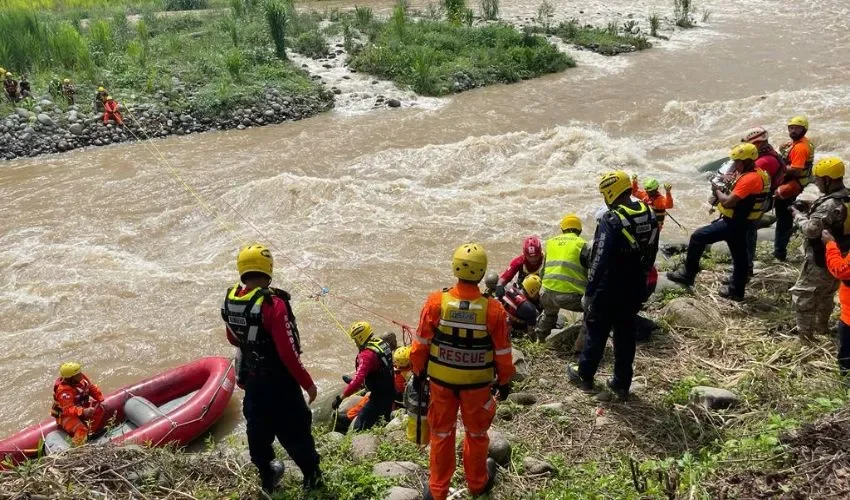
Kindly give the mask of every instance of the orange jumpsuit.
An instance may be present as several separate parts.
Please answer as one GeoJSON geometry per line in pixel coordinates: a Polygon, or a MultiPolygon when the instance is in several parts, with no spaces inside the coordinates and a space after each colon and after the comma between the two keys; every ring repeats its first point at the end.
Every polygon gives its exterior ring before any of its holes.
{"type": "MultiPolygon", "coordinates": [[[[463,461],[469,492],[474,495],[482,492],[488,480],[486,465],[489,443],[488,430],[495,414],[496,402],[492,395],[490,386],[467,389],[450,388],[431,377],[428,416],[430,431],[430,490],[434,500],[444,500],[447,496],[451,480],[456,467],[455,444],[457,414],[459,409],[465,430],[463,461]]],[[[503,385],[509,383],[515,371],[512,361],[511,348],[508,332],[507,315],[497,299],[487,298],[486,330],[492,341],[495,370],[498,384],[503,385]]],[[[413,373],[425,375],[430,353],[430,344],[441,321],[443,292],[438,290],[429,296],[421,312],[418,328],[412,345],[411,360],[413,373]]],[[[460,300],[476,300],[482,296],[477,285],[461,282],[448,291],[449,295],[460,300]]]]}
{"type": "Polygon", "coordinates": [[[60,378],[54,382],[54,404],[51,413],[57,420],[57,425],[70,435],[71,434],[74,445],[80,445],[84,443],[90,434],[100,431],[106,423],[106,411],[100,403],[105,399],[99,388],[83,374],[81,379],[76,383],[60,378]],[[90,417],[84,417],[84,411],[92,407],[95,411],[90,417]]]}
{"type": "MultiPolygon", "coordinates": [[[[401,396],[404,392],[410,371],[410,368],[402,368],[404,369],[394,368],[394,387],[398,397],[397,397],[393,408],[395,409],[402,406],[401,396]]],[[[354,406],[345,415],[351,420],[357,417],[360,411],[366,404],[369,400],[369,395],[367,394],[354,406]]]]}
{"type": "Polygon", "coordinates": [[[103,123],[106,125],[109,120],[113,120],[119,125],[123,125],[123,120],[122,116],[120,112],[118,103],[113,100],[109,100],[104,102],[104,108],[103,123]]]}
{"type": "Polygon", "coordinates": [[[835,241],[826,244],[826,264],[829,272],[837,279],[842,281],[839,287],[840,319],[838,327],[838,339],[839,343],[838,356],[838,362],[842,376],[847,377],[850,372],[850,289],[848,285],[850,278],[850,252],[846,256],[842,256],[840,248],[835,241]]]}
{"type": "Polygon", "coordinates": [[[672,195],[668,190],[665,195],[661,195],[657,190],[652,197],[646,191],[639,188],[637,181],[632,181],[632,195],[652,208],[657,218],[659,230],[661,230],[666,216],[666,210],[673,208],[674,205],[672,195]]]}

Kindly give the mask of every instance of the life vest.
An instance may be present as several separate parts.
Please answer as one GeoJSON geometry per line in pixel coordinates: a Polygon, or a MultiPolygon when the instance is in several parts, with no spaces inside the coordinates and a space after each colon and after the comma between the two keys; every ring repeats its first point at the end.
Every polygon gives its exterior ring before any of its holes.
{"type": "Polygon", "coordinates": [[[432,379],[445,386],[460,389],[480,388],[491,385],[495,377],[494,348],[490,334],[487,329],[487,314],[489,299],[482,296],[473,300],[462,300],[451,295],[447,290],[442,293],[441,310],[441,317],[430,346],[427,374],[432,379]]]}
{"type": "Polygon", "coordinates": [[[814,144],[806,137],[804,137],[798,141],[792,142],[790,146],[782,153],[783,165],[789,166],[785,169],[787,170],[791,168],[790,155],[791,152],[797,144],[806,143],[808,146],[809,153],[805,165],[804,174],[787,182],[798,182],[801,187],[801,192],[812,180],[812,172],[815,149],[814,144]]]}
{"type": "Polygon", "coordinates": [[[771,192],[775,191],[779,186],[783,183],[786,169],[786,161],[770,144],[765,142],[759,149],[759,158],[767,157],[771,157],[775,159],[778,165],[777,171],[771,176],[769,176],[771,181],[771,192]]]}
{"type": "Polygon", "coordinates": [[[662,226],[666,217],[666,209],[663,209],[656,207],[655,203],[657,199],[661,198],[664,199],[665,197],[660,192],[656,192],[654,196],[647,195],[647,203],[654,212],[659,226],[662,226]]]}
{"type": "MultiPolygon", "coordinates": [[[[831,227],[825,227],[833,236],[842,252],[847,252],[850,248],[850,191],[843,189],[834,193],[820,197],[812,203],[808,213],[813,214],[817,208],[828,200],[832,199],[837,200],[844,206],[845,214],[843,222],[837,223],[831,227]]],[[[820,237],[807,239],[813,251],[814,259],[815,264],[822,268],[826,268],[825,246],[820,237]]]]}
{"type": "Polygon", "coordinates": [[[73,388],[75,392],[73,405],[81,407],[88,407],[90,402],[90,392],[92,384],[90,381],[84,374],[78,384],[73,385],[68,383],[63,378],[56,378],[53,389],[54,401],[50,415],[55,418],[59,418],[62,413],[62,409],[59,404],[58,399],[58,394],[60,387],[64,386],[73,388]]]}
{"type": "MultiPolygon", "coordinates": [[[[364,384],[367,390],[371,392],[371,397],[375,400],[387,398],[393,398],[395,393],[393,368],[392,359],[392,351],[389,345],[381,339],[370,339],[363,348],[372,351],[378,356],[380,363],[380,369],[367,375],[364,384]]],[[[355,363],[355,370],[359,364],[359,359],[355,363]]]]}
{"type": "Polygon", "coordinates": [[[4,85],[5,89],[8,94],[16,94],[17,92],[17,88],[18,84],[16,80],[10,79],[6,79],[8,80],[4,80],[4,85]]]}
{"type": "Polygon", "coordinates": [[[770,179],[766,172],[757,168],[755,171],[751,171],[745,172],[736,179],[733,183],[731,189],[734,190],[735,185],[745,176],[752,174],[760,175],[762,181],[763,187],[762,191],[756,195],[751,195],[739,201],[736,207],[731,209],[724,207],[718,202],[715,207],[722,216],[735,220],[758,221],[764,212],[767,200],[770,195],[770,179]]]}
{"type": "Polygon", "coordinates": [[[581,254],[586,244],[585,240],[575,233],[565,233],[546,240],[545,249],[545,259],[543,267],[543,276],[542,285],[544,289],[560,293],[566,293],[583,294],[587,284],[587,270],[581,263],[581,254]]]}
{"type": "Polygon", "coordinates": [[[654,262],[655,255],[652,249],[658,238],[659,229],[658,222],[654,213],[645,202],[637,202],[639,207],[634,209],[626,205],[619,205],[611,211],[619,218],[621,232],[628,244],[630,251],[635,254],[639,254],[642,262],[647,271],[654,262]]]}
{"type": "Polygon", "coordinates": [[[238,342],[241,353],[241,358],[239,378],[243,381],[245,375],[260,372],[271,372],[285,370],[272,337],[263,326],[262,306],[265,301],[271,301],[273,297],[278,297],[287,305],[289,329],[292,333],[296,352],[301,353],[299,333],[290,302],[290,295],[285,291],[274,288],[255,288],[241,296],[237,293],[242,289],[239,283],[228,289],[221,311],[222,318],[238,342]]]}

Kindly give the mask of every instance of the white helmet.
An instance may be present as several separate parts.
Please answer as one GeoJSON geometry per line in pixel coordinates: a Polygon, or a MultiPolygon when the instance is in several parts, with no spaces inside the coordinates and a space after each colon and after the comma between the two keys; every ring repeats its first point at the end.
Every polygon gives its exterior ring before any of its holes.
{"type": "Polygon", "coordinates": [[[756,127],[747,131],[741,139],[741,143],[747,143],[764,142],[768,141],[768,132],[764,128],[760,127],[756,127]]]}

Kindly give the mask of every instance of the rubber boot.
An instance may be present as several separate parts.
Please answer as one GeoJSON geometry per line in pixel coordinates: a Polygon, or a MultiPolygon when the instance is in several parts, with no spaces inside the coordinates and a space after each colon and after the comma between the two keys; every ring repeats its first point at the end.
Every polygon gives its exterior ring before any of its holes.
{"type": "Polygon", "coordinates": [[[606,385],[609,391],[610,391],[617,397],[620,402],[627,402],[629,398],[629,389],[622,389],[616,386],[614,379],[610,378],[607,382],[606,385]]]}
{"type": "Polygon", "coordinates": [[[317,466],[314,472],[310,474],[305,474],[302,484],[303,489],[309,491],[323,488],[324,484],[321,469],[317,466]]]}
{"type": "Polygon", "coordinates": [[[694,277],[690,276],[686,273],[684,269],[680,269],[680,270],[668,272],[666,273],[666,277],[671,281],[690,287],[694,285],[694,277]]]}
{"type": "Polygon", "coordinates": [[[276,488],[283,476],[285,469],[284,464],[277,460],[272,460],[269,465],[268,469],[260,471],[261,486],[264,492],[270,495],[276,488]]]}
{"type": "Polygon", "coordinates": [[[588,393],[593,391],[593,382],[584,380],[579,373],[578,365],[575,363],[568,363],[566,369],[568,378],[571,383],[577,386],[584,392],[588,393]]]}
{"type": "Polygon", "coordinates": [[[744,300],[744,295],[740,294],[732,293],[728,287],[724,287],[719,291],[718,295],[723,298],[737,302],[740,302],[744,300]]]}

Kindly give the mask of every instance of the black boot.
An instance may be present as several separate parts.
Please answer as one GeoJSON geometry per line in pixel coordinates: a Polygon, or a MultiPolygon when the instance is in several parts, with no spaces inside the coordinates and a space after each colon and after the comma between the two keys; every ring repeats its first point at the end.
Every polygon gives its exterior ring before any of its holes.
{"type": "Polygon", "coordinates": [[[261,486],[265,493],[270,494],[274,491],[282,478],[285,470],[284,464],[277,460],[273,460],[267,469],[260,471],[261,486]]]}
{"type": "Polygon", "coordinates": [[[613,378],[609,378],[606,384],[608,389],[617,397],[619,401],[623,402],[627,402],[629,398],[629,390],[618,387],[613,378]]]}
{"type": "Polygon", "coordinates": [[[433,496],[431,493],[430,488],[427,482],[426,483],[423,492],[423,500],[433,500],[433,496]]]}
{"type": "Polygon", "coordinates": [[[578,386],[582,391],[588,393],[594,391],[593,382],[584,380],[580,375],[578,365],[575,363],[568,363],[566,369],[568,378],[570,382],[574,385],[578,386]]]}
{"type": "Polygon", "coordinates": [[[665,273],[668,280],[690,287],[694,285],[694,277],[689,275],[682,269],[678,270],[665,273]]]}
{"type": "Polygon", "coordinates": [[[324,484],[321,469],[317,466],[312,473],[304,474],[304,479],[302,485],[304,490],[314,490],[323,488],[324,484]]]}
{"type": "Polygon", "coordinates": [[[723,298],[734,301],[739,302],[744,300],[744,293],[734,293],[729,287],[725,287],[720,290],[718,294],[723,298]]]}

